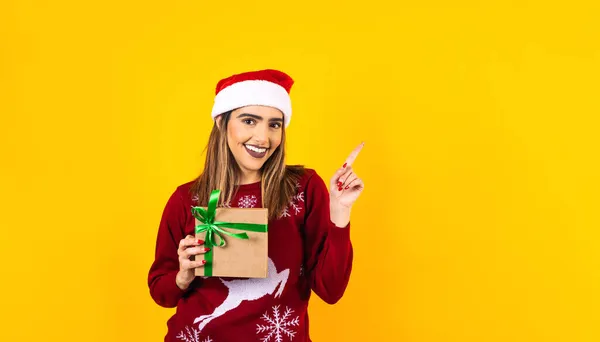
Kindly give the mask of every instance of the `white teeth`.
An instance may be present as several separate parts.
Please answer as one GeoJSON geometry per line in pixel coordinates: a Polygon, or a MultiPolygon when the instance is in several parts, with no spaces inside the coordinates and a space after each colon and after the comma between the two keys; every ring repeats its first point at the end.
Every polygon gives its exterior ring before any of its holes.
{"type": "Polygon", "coordinates": [[[248,149],[258,153],[264,153],[266,150],[266,148],[259,148],[249,145],[245,145],[246,149],[247,147],[248,149]]]}

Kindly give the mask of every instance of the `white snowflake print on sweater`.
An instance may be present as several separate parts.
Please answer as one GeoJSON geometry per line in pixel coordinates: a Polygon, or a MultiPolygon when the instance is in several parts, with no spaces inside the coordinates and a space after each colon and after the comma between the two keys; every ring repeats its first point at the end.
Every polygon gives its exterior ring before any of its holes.
{"type": "Polygon", "coordinates": [[[291,320],[291,314],[294,312],[288,306],[281,317],[279,310],[279,305],[277,305],[272,307],[274,316],[270,317],[267,312],[260,317],[268,324],[266,325],[257,324],[257,334],[265,335],[261,339],[262,342],[268,342],[272,341],[277,342],[283,342],[283,336],[287,336],[291,342],[296,334],[292,327],[299,327],[299,317],[297,316],[291,320]]]}
{"type": "MultiPolygon", "coordinates": [[[[192,206],[197,206],[199,201],[199,197],[198,194],[193,194],[195,195],[191,198],[192,204],[192,206]]],[[[221,207],[230,208],[231,208],[230,203],[229,201],[228,201],[221,204],[221,207]]]]}
{"type": "Polygon", "coordinates": [[[200,340],[200,330],[196,329],[195,328],[186,326],[183,331],[182,331],[175,337],[185,342],[215,342],[209,337],[208,337],[204,340],[200,340]]]}
{"type": "Polygon", "coordinates": [[[256,206],[257,202],[257,197],[254,195],[247,195],[240,197],[238,201],[238,207],[241,208],[253,208],[256,206]]]}
{"type": "Polygon", "coordinates": [[[304,196],[304,192],[302,191],[293,196],[288,206],[288,207],[285,208],[280,216],[280,218],[285,217],[291,217],[292,213],[295,216],[299,215],[302,211],[303,210],[304,196]]]}

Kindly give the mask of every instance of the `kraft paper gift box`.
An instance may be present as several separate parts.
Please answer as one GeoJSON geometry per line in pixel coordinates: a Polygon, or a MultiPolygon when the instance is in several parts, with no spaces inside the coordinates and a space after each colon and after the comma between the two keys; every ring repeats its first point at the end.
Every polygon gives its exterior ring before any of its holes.
{"type": "Polygon", "coordinates": [[[205,241],[205,247],[209,247],[210,251],[196,256],[196,260],[207,260],[206,264],[195,269],[195,276],[235,277],[246,278],[266,278],[268,269],[268,234],[267,230],[268,218],[268,208],[217,208],[219,190],[214,190],[211,194],[208,207],[192,207],[192,212],[195,218],[195,237],[205,241]]]}

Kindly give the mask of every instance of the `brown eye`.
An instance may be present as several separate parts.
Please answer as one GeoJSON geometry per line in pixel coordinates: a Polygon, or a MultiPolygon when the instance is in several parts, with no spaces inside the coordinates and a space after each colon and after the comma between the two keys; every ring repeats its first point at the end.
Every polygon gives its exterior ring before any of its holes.
{"type": "Polygon", "coordinates": [[[271,127],[274,128],[280,128],[281,126],[281,124],[279,123],[275,123],[271,124],[271,127]]]}
{"type": "Polygon", "coordinates": [[[244,119],[242,120],[245,124],[250,125],[254,124],[255,121],[252,119],[244,119]]]}

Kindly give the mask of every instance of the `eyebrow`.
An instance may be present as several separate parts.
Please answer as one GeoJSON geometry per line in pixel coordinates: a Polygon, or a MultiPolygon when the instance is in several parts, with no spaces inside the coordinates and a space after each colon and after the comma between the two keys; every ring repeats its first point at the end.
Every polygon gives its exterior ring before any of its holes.
{"type": "MultiPolygon", "coordinates": [[[[238,115],[237,118],[248,117],[253,118],[259,121],[263,121],[263,117],[255,114],[246,113],[242,113],[238,115]]],[[[283,122],[283,119],[281,118],[271,118],[270,117],[269,122],[283,122]]]]}

